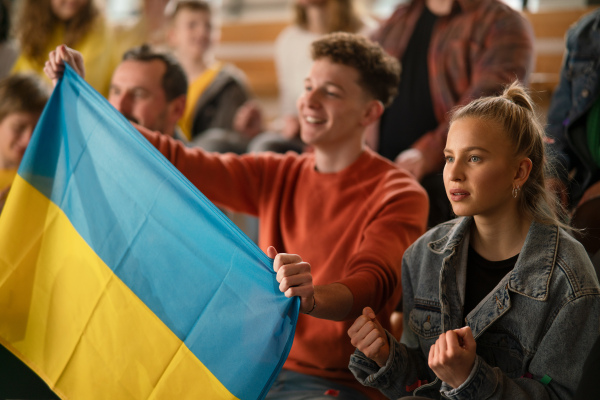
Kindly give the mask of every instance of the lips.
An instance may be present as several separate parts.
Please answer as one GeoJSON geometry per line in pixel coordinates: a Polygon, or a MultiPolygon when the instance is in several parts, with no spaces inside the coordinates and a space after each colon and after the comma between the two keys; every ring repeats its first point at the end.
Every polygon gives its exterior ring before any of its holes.
{"type": "Polygon", "coordinates": [[[309,116],[305,116],[304,118],[306,122],[310,123],[311,124],[323,124],[327,121],[324,119],[320,119],[315,117],[309,116]]]}
{"type": "Polygon", "coordinates": [[[469,196],[471,196],[469,192],[463,189],[450,189],[449,192],[449,197],[451,201],[459,201],[463,200],[469,196]]]}

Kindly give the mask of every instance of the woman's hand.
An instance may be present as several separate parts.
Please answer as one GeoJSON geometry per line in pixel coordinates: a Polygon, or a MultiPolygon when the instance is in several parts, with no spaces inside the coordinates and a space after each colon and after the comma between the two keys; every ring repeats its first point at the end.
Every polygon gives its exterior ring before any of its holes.
{"type": "Polygon", "coordinates": [[[57,47],[57,48],[49,53],[49,58],[44,67],[44,72],[52,82],[53,86],[56,86],[58,80],[64,73],[65,68],[64,64],[65,60],[76,72],[79,75],[83,78],[85,78],[85,71],[82,54],[77,51],[68,47],[64,44],[57,47]]]}
{"type": "Polygon", "coordinates": [[[374,311],[369,307],[365,307],[361,316],[357,318],[353,325],[349,328],[348,333],[351,339],[351,343],[369,358],[376,362],[381,367],[385,366],[388,358],[390,350],[386,332],[377,320],[374,311]]]}
{"type": "Polygon", "coordinates": [[[429,367],[433,370],[437,377],[451,386],[451,387],[456,388],[463,384],[469,376],[475,362],[476,354],[476,344],[470,327],[467,326],[460,329],[448,331],[441,334],[434,345],[430,348],[428,361],[429,367]]]}

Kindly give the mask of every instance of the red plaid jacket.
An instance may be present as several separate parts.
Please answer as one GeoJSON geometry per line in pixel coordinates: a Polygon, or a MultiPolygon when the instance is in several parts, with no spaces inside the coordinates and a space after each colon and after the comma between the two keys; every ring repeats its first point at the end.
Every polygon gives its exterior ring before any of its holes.
{"type": "MultiPolygon", "coordinates": [[[[526,85],[533,68],[534,57],[533,46],[533,33],[530,23],[518,12],[498,0],[455,0],[449,15],[438,18],[432,34],[428,57],[428,64],[431,95],[434,111],[440,126],[421,137],[412,147],[422,151],[427,164],[425,173],[432,173],[441,170],[444,162],[443,153],[447,136],[449,111],[455,106],[467,104],[471,100],[482,96],[496,94],[507,84],[517,79],[526,85]]],[[[414,0],[408,4],[400,6],[373,36],[374,40],[380,43],[387,52],[401,60],[417,21],[425,5],[425,0],[414,0]]]]}

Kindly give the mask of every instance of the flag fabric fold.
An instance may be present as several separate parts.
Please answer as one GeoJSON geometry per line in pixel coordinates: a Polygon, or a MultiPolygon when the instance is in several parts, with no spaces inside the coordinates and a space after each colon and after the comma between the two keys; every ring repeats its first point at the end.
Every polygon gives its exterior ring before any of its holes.
{"type": "Polygon", "coordinates": [[[62,398],[160,399],[165,398],[263,399],[291,349],[300,301],[286,298],[278,289],[270,259],[213,205],[155,149],[111,106],[68,66],[40,118],[0,219],[0,342],[30,366],[62,398]]]}

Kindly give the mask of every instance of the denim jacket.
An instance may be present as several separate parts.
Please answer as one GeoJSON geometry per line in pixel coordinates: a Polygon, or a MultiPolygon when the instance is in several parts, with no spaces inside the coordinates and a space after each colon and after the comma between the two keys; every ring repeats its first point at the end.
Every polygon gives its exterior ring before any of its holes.
{"type": "Polygon", "coordinates": [[[585,189],[599,178],[598,168],[591,158],[587,146],[586,116],[588,111],[600,96],[600,8],[582,17],[568,32],[566,39],[566,51],[561,71],[559,84],[554,93],[548,113],[547,135],[555,142],[550,145],[550,149],[565,168],[558,168],[561,178],[568,184],[572,203],[576,203],[585,189]],[[568,183],[567,174],[575,168],[575,177],[568,183]]]}
{"type": "Polygon", "coordinates": [[[401,345],[389,333],[390,355],[385,366],[381,368],[358,350],[351,356],[350,369],[361,383],[378,389],[390,399],[408,395],[416,388],[413,394],[432,398],[467,399],[570,399],[574,395],[586,357],[600,333],[600,287],[593,267],[583,247],[563,230],[555,226],[532,223],[520,254],[512,271],[463,319],[463,314],[469,234],[473,218],[459,218],[440,225],[425,234],[406,251],[403,259],[402,276],[404,307],[404,329],[401,345]],[[427,364],[429,350],[441,333],[464,326],[471,327],[477,346],[475,363],[467,380],[456,390],[438,380],[427,364]]]}

